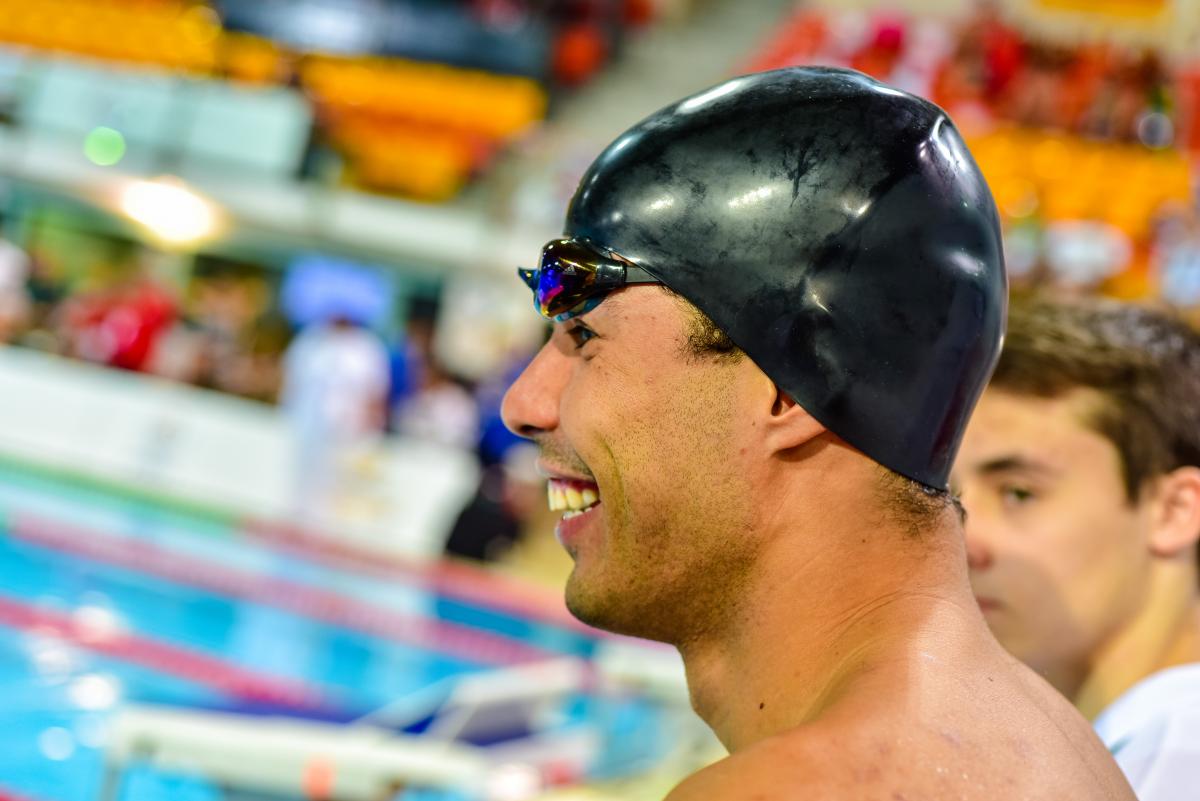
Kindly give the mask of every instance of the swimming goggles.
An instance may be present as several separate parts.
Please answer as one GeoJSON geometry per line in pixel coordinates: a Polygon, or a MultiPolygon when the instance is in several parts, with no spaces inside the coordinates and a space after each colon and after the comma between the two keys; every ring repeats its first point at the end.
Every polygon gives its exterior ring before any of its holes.
{"type": "Polygon", "coordinates": [[[586,313],[597,306],[607,293],[629,284],[656,284],[661,282],[649,273],[621,256],[601,248],[582,237],[554,239],[543,247],[539,269],[518,269],[518,274],[534,294],[535,306],[541,315],[558,322],[586,313]]]}

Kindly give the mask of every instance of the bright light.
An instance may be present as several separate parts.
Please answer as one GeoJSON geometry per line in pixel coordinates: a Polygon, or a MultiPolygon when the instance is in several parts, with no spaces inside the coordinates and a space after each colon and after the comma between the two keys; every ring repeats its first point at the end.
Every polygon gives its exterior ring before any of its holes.
{"type": "Polygon", "coordinates": [[[78,660],[71,648],[60,640],[47,636],[31,638],[28,646],[34,669],[44,678],[52,680],[62,680],[76,668],[78,660]]]}
{"type": "Polygon", "coordinates": [[[110,641],[125,632],[126,627],[121,617],[112,610],[100,606],[86,605],[73,610],[72,617],[81,640],[88,643],[94,643],[110,641]]]}
{"type": "Polygon", "coordinates": [[[722,85],[715,87],[682,102],[677,106],[678,112],[689,113],[697,111],[706,107],[711,103],[723,97],[739,90],[746,82],[746,78],[731,80],[722,85]]]}
{"type": "Polygon", "coordinates": [[[649,204],[648,210],[653,211],[660,211],[669,208],[674,205],[674,199],[671,195],[666,195],[649,204]]]}
{"type": "Polygon", "coordinates": [[[489,801],[526,801],[540,793],[543,789],[540,773],[535,767],[525,764],[514,763],[499,766],[489,779],[487,794],[489,801]]]}
{"type": "Polygon", "coordinates": [[[125,139],[120,132],[112,128],[101,126],[92,130],[84,140],[84,153],[88,160],[99,166],[109,166],[117,164],[124,156],[126,149],[125,139]]]}
{"type": "Polygon", "coordinates": [[[89,674],[80,677],[71,683],[68,689],[68,694],[74,704],[83,709],[93,711],[108,709],[115,705],[120,698],[122,689],[118,680],[111,676],[96,674],[89,674]]]}
{"type": "Polygon", "coordinates": [[[212,235],[217,229],[218,217],[213,205],[192,191],[181,182],[173,179],[160,179],[152,181],[136,181],[127,186],[121,193],[120,207],[129,217],[147,227],[154,235],[167,242],[177,244],[191,244],[212,235]]]}
{"type": "Polygon", "coordinates": [[[38,738],[39,749],[46,758],[53,761],[64,761],[70,758],[75,752],[75,741],[70,731],[61,727],[51,727],[42,731],[38,738]]]}
{"type": "Polygon", "coordinates": [[[1171,146],[1174,141],[1174,127],[1171,118],[1160,112],[1150,112],[1142,115],[1137,123],[1137,133],[1140,141],[1148,147],[1155,149],[1164,149],[1171,146]]]}
{"type": "Polygon", "coordinates": [[[731,208],[737,208],[768,199],[773,193],[773,187],[766,185],[749,191],[729,201],[727,205],[731,208]]]}

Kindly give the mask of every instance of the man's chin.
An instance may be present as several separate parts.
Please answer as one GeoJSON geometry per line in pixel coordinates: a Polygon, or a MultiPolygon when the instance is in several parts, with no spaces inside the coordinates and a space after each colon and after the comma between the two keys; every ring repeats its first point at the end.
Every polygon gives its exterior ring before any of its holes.
{"type": "Polygon", "coordinates": [[[588,625],[605,630],[611,630],[611,599],[597,598],[597,594],[580,575],[580,569],[577,561],[575,566],[568,578],[565,589],[565,604],[569,612],[580,621],[588,625]]]}
{"type": "Polygon", "coordinates": [[[665,641],[652,624],[656,618],[647,614],[647,610],[636,608],[629,603],[632,592],[610,592],[601,590],[591,582],[585,584],[576,567],[566,584],[565,601],[568,611],[580,621],[592,627],[620,635],[665,641]]]}

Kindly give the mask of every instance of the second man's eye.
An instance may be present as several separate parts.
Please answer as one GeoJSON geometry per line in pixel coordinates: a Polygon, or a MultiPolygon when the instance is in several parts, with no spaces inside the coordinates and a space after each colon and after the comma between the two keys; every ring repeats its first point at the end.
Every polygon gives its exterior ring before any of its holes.
{"type": "Polygon", "coordinates": [[[1019,486],[1009,485],[1001,488],[1001,496],[1005,504],[1011,507],[1024,505],[1035,499],[1035,494],[1032,490],[1019,486]]]}

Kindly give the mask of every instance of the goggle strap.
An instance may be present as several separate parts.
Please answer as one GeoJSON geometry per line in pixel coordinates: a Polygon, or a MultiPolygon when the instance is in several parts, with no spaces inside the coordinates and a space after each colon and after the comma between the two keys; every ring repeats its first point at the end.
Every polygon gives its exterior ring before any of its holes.
{"type": "Polygon", "coordinates": [[[661,281],[642,268],[636,266],[631,264],[625,265],[625,272],[624,283],[628,284],[641,283],[661,283],[661,281]]]}

